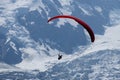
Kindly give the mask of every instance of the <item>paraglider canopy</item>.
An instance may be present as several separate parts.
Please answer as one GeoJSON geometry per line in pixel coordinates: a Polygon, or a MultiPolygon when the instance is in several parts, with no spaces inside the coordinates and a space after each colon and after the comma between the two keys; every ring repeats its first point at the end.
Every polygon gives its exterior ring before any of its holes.
{"type": "Polygon", "coordinates": [[[75,20],[77,22],[83,26],[88,32],[90,36],[91,40],[91,42],[94,42],[95,41],[95,37],[93,32],[89,25],[80,19],[77,18],[73,16],[67,15],[58,15],[60,16],[55,16],[49,19],[48,22],[50,22],[52,20],[59,18],[67,18],[75,20]]]}

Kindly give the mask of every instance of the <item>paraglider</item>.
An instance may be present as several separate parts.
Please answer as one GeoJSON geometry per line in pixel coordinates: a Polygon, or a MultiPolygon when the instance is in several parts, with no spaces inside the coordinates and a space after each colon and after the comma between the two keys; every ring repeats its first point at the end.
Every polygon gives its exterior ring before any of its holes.
{"type": "Polygon", "coordinates": [[[62,59],[62,55],[60,54],[58,54],[58,60],[62,59]]]}
{"type": "Polygon", "coordinates": [[[90,36],[91,40],[91,42],[94,42],[95,41],[95,37],[93,32],[89,25],[80,19],[77,18],[73,16],[67,15],[58,15],[60,16],[55,16],[49,19],[48,22],[49,22],[55,19],[60,18],[67,18],[75,20],[77,22],[83,26],[88,32],[90,36]]]}

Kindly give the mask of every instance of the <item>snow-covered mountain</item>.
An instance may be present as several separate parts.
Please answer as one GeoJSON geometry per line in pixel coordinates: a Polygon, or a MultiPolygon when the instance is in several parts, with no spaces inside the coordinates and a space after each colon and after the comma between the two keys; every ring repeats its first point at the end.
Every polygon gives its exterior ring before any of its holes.
{"type": "Polygon", "coordinates": [[[8,79],[12,79],[14,80],[18,79],[25,80],[23,79],[31,80],[29,79],[36,80],[120,80],[120,39],[119,35],[120,31],[120,15],[120,0],[98,0],[100,1],[93,0],[87,1],[89,0],[0,0],[0,79],[4,80],[8,79]],[[55,20],[50,23],[47,23],[47,20],[52,17],[58,15],[62,15],[62,14],[75,16],[81,19],[91,26],[95,34],[95,42],[93,43],[90,42],[90,38],[87,32],[79,24],[72,20],[66,19],[59,19],[55,20]],[[63,54],[62,60],[57,60],[58,55],[59,53],[63,54]]]}

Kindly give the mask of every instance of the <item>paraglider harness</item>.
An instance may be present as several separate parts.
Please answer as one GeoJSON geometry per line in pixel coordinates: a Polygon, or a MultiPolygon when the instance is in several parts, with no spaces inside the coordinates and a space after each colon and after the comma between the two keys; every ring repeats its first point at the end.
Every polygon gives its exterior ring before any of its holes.
{"type": "Polygon", "coordinates": [[[62,59],[62,55],[60,54],[58,54],[58,60],[62,59]]]}

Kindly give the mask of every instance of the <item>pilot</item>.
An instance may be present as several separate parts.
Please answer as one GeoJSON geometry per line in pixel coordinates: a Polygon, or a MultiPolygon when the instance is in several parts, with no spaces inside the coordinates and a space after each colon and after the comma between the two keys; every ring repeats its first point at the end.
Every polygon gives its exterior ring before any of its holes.
{"type": "Polygon", "coordinates": [[[58,60],[62,59],[62,55],[60,54],[58,54],[58,60]]]}

